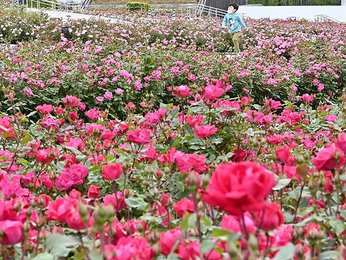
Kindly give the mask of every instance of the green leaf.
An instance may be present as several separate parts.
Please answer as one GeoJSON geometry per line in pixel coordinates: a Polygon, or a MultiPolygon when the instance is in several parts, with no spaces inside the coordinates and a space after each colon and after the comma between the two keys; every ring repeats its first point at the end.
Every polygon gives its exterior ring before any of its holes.
{"type": "Polygon", "coordinates": [[[319,257],[319,260],[331,260],[338,259],[338,255],[336,251],[332,250],[328,251],[326,251],[321,253],[319,257]]]}
{"type": "Polygon", "coordinates": [[[65,146],[67,150],[71,151],[74,155],[75,154],[77,159],[81,161],[82,160],[87,156],[83,154],[78,150],[73,147],[67,146],[65,146]]]}
{"type": "Polygon", "coordinates": [[[188,221],[188,224],[189,228],[195,228],[196,226],[197,220],[197,216],[196,214],[192,214],[188,221]]]}
{"type": "Polygon", "coordinates": [[[183,231],[187,231],[189,226],[189,218],[190,218],[192,214],[185,214],[181,220],[180,222],[180,226],[183,231]]]}
{"type": "Polygon", "coordinates": [[[341,209],[340,214],[346,221],[346,210],[342,210],[341,209]]]}
{"type": "Polygon", "coordinates": [[[282,247],[276,255],[274,259],[275,260],[288,260],[293,259],[295,251],[295,248],[293,244],[292,243],[288,243],[286,246],[282,247]]]}
{"type": "Polygon", "coordinates": [[[130,197],[126,199],[125,200],[126,203],[129,207],[134,208],[140,210],[144,210],[147,205],[148,204],[144,201],[143,197],[130,197]]]}
{"type": "Polygon", "coordinates": [[[89,255],[89,259],[98,260],[103,260],[103,257],[96,252],[93,251],[88,254],[89,255]]]}
{"type": "Polygon", "coordinates": [[[232,233],[230,231],[222,229],[216,228],[212,230],[212,236],[216,238],[218,238],[222,240],[227,240],[228,238],[232,233]]]}
{"type": "Polygon", "coordinates": [[[72,250],[76,248],[80,245],[80,241],[76,237],[63,235],[55,233],[53,234],[47,238],[46,242],[46,246],[50,253],[57,257],[66,257],[69,253],[72,250]]]}
{"type": "Polygon", "coordinates": [[[212,225],[212,221],[207,217],[204,215],[202,216],[201,217],[201,222],[205,225],[209,227],[212,225]]]}
{"type": "Polygon", "coordinates": [[[20,165],[27,166],[28,165],[28,161],[23,158],[19,158],[17,161],[17,163],[22,164],[20,165]]]}
{"type": "Polygon", "coordinates": [[[333,219],[329,221],[330,226],[334,229],[337,235],[340,235],[345,229],[345,225],[341,220],[335,219],[333,219]]]}
{"type": "Polygon", "coordinates": [[[33,260],[54,260],[54,255],[53,255],[49,253],[45,252],[45,253],[38,254],[37,256],[32,259],[33,260]]]}
{"type": "Polygon", "coordinates": [[[280,179],[277,183],[273,189],[274,190],[280,190],[284,188],[290,184],[291,180],[292,179],[280,179]]]}
{"type": "Polygon", "coordinates": [[[28,131],[22,139],[21,142],[22,145],[26,145],[31,139],[31,136],[29,132],[28,131]]]}
{"type": "Polygon", "coordinates": [[[203,240],[201,244],[201,250],[202,254],[204,254],[208,252],[214,248],[216,243],[214,243],[216,242],[209,239],[206,240],[203,240]]]}

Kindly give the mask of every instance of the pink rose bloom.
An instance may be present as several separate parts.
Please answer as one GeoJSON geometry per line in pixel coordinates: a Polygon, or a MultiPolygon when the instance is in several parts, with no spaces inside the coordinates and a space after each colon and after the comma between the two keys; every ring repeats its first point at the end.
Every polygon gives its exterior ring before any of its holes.
{"type": "Polygon", "coordinates": [[[200,126],[196,125],[195,128],[195,135],[200,138],[205,138],[210,136],[216,133],[218,129],[214,126],[212,125],[208,125],[200,126]]]}
{"type": "Polygon", "coordinates": [[[162,232],[160,235],[160,239],[159,242],[161,249],[161,253],[167,256],[168,255],[170,254],[173,247],[178,240],[183,237],[183,234],[179,227],[177,227],[173,229],[166,232],[162,232]]]}
{"type": "Polygon", "coordinates": [[[312,162],[315,166],[317,170],[331,170],[343,164],[344,160],[344,156],[343,151],[339,150],[334,144],[327,147],[323,148],[318,152],[316,156],[312,158],[312,162]]]}
{"type": "Polygon", "coordinates": [[[53,107],[52,105],[44,104],[42,105],[36,106],[36,109],[39,113],[44,114],[49,114],[53,111],[53,107]]]}
{"type": "Polygon", "coordinates": [[[136,81],[134,84],[135,89],[137,90],[141,90],[143,86],[141,82],[140,81],[136,81]]]}
{"type": "Polygon", "coordinates": [[[186,213],[193,213],[194,211],[194,207],[193,203],[190,199],[186,198],[183,198],[174,205],[174,207],[173,207],[179,217],[181,217],[186,213]]]}
{"type": "Polygon", "coordinates": [[[317,90],[320,92],[323,90],[324,90],[325,87],[324,84],[320,83],[319,82],[317,90]]]}
{"type": "Polygon", "coordinates": [[[104,101],[104,97],[100,96],[98,96],[97,98],[96,96],[96,101],[97,103],[102,104],[104,101]]]}
{"type": "Polygon", "coordinates": [[[124,91],[124,90],[120,88],[117,88],[115,91],[116,94],[118,95],[122,95],[124,91]]]}
{"type": "Polygon", "coordinates": [[[135,129],[137,130],[132,130],[128,131],[126,135],[129,141],[134,143],[143,144],[147,144],[151,142],[151,138],[150,137],[151,131],[147,129],[135,129]]]}
{"type": "Polygon", "coordinates": [[[24,94],[28,97],[32,97],[33,95],[32,89],[28,87],[25,87],[24,90],[24,94]]]}
{"type": "Polygon", "coordinates": [[[340,135],[339,133],[338,140],[336,143],[336,146],[345,153],[346,151],[346,133],[341,133],[340,135]]]}
{"type": "Polygon", "coordinates": [[[99,117],[100,111],[98,109],[92,108],[94,109],[91,109],[85,112],[85,114],[88,118],[93,119],[98,119],[99,117]]]}
{"type": "Polygon", "coordinates": [[[73,186],[75,185],[79,185],[83,183],[85,178],[88,174],[88,170],[84,165],[80,164],[73,164],[62,171],[62,172],[57,178],[55,182],[55,184],[59,189],[63,190],[67,190],[73,186]]]}
{"type": "Polygon", "coordinates": [[[98,198],[100,194],[100,190],[98,186],[94,185],[90,185],[89,189],[88,190],[88,198],[93,199],[94,199],[98,198]]]}
{"type": "Polygon", "coordinates": [[[106,100],[112,100],[113,99],[113,95],[110,91],[106,91],[108,92],[105,92],[104,97],[106,100]]]}
{"type": "Polygon", "coordinates": [[[173,93],[174,91],[173,95],[179,97],[187,97],[191,95],[191,92],[189,87],[185,85],[180,85],[182,86],[178,86],[173,88],[173,93]]]}
{"type": "Polygon", "coordinates": [[[300,99],[302,102],[306,103],[310,103],[314,100],[314,96],[312,93],[311,95],[307,94],[303,94],[300,99]]]}
{"type": "Polygon", "coordinates": [[[327,115],[329,116],[325,116],[324,120],[325,118],[325,121],[330,122],[335,122],[337,119],[338,118],[334,115],[327,115]]]}
{"type": "Polygon", "coordinates": [[[0,240],[2,245],[6,246],[7,245],[13,245],[19,243],[23,238],[23,226],[22,222],[18,221],[6,220],[4,221],[0,221],[0,230],[2,234],[2,238],[0,240]]]}
{"type": "MultiPolygon", "coordinates": [[[[240,233],[241,231],[240,217],[236,216],[228,215],[224,215],[221,222],[221,228],[231,231],[231,232],[240,233]]],[[[244,217],[245,223],[246,228],[248,233],[254,233],[256,230],[255,223],[253,219],[249,213],[246,213],[244,217]]]]}
{"type": "Polygon", "coordinates": [[[210,100],[214,100],[217,99],[222,96],[225,92],[226,91],[222,88],[222,84],[220,83],[216,85],[209,84],[205,87],[203,97],[210,100]]]}
{"type": "Polygon", "coordinates": [[[123,172],[123,169],[121,164],[119,163],[113,163],[106,165],[102,167],[102,177],[107,180],[111,181],[119,179],[119,178],[123,172]]]}

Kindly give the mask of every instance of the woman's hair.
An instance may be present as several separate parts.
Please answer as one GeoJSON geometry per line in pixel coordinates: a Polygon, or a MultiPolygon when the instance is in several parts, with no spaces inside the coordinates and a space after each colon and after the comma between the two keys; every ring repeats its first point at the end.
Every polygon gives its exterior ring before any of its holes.
{"type": "Polygon", "coordinates": [[[232,3],[227,7],[231,7],[232,6],[235,10],[236,12],[239,8],[239,7],[237,3],[232,3]]]}

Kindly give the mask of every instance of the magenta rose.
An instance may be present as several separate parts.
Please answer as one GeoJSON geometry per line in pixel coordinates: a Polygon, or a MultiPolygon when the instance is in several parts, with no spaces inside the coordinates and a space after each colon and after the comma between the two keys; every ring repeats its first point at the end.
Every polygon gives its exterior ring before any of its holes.
{"type": "Polygon", "coordinates": [[[329,146],[324,148],[319,151],[316,156],[312,158],[312,162],[318,171],[319,170],[326,170],[326,171],[334,169],[338,167],[342,164],[344,163],[344,155],[342,151],[338,149],[335,145],[331,145],[329,146]]]}
{"type": "Polygon", "coordinates": [[[117,180],[121,175],[123,171],[122,165],[119,163],[113,163],[106,165],[102,167],[102,176],[105,180],[114,181],[112,180],[117,180]]]}
{"type": "Polygon", "coordinates": [[[213,173],[205,194],[203,198],[205,202],[213,206],[218,207],[223,210],[232,215],[239,215],[248,210],[255,210],[261,207],[265,199],[271,191],[275,184],[275,180],[273,174],[264,168],[252,162],[238,162],[240,163],[226,164],[222,164],[217,167],[213,173]]]}
{"type": "Polygon", "coordinates": [[[1,244],[4,245],[13,245],[19,243],[23,238],[23,226],[22,222],[18,221],[4,220],[6,221],[0,221],[0,230],[2,234],[1,238],[1,244]]]}

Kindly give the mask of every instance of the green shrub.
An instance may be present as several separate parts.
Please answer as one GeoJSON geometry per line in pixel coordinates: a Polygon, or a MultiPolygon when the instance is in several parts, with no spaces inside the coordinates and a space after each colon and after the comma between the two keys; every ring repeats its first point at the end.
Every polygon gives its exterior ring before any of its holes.
{"type": "Polygon", "coordinates": [[[150,7],[150,4],[143,2],[129,2],[125,5],[127,5],[127,9],[130,11],[134,11],[139,10],[144,11],[148,11],[150,7]]]}

